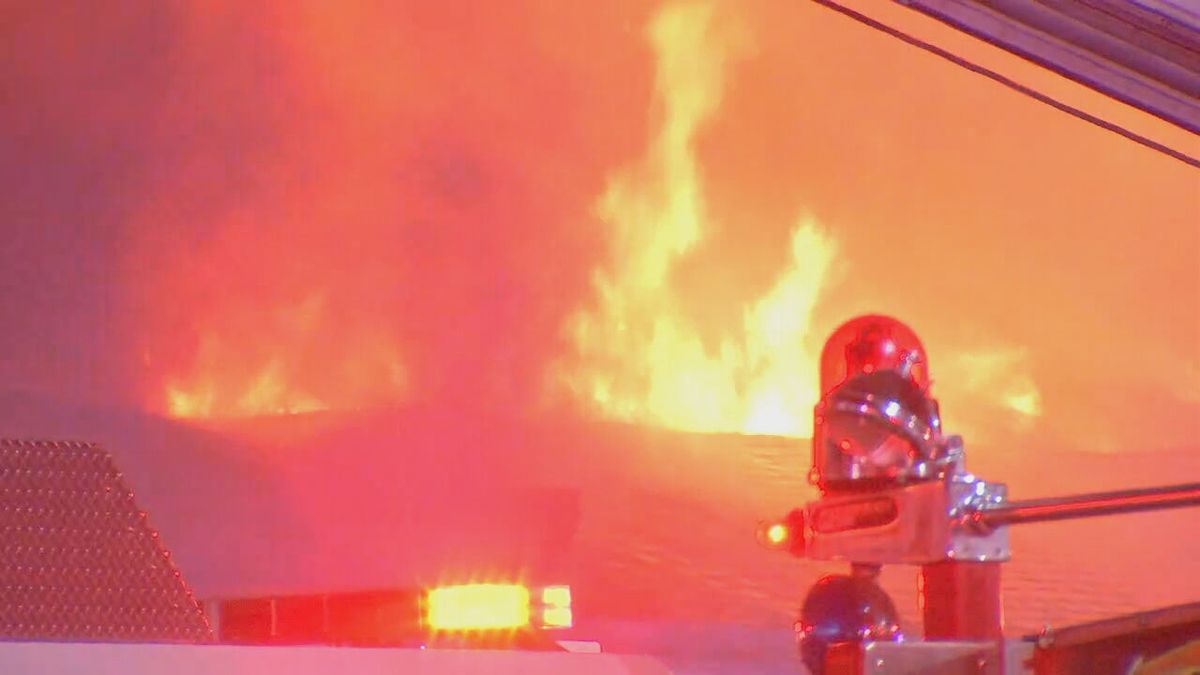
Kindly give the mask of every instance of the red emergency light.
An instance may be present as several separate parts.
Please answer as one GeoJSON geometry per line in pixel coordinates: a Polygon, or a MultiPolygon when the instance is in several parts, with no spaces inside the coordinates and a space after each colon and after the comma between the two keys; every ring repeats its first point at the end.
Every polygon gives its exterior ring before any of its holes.
{"type": "Polygon", "coordinates": [[[925,349],[916,333],[904,323],[894,318],[881,315],[865,315],[850,320],[838,327],[826,342],[821,355],[821,394],[825,395],[852,377],[887,370],[903,371],[921,390],[929,386],[928,366],[925,349]]]}
{"type": "Polygon", "coordinates": [[[821,356],[821,399],[814,410],[813,459],[810,481],[827,494],[878,490],[885,487],[934,479],[942,476],[954,458],[954,449],[942,435],[938,403],[928,393],[930,383],[927,358],[922,343],[911,328],[892,317],[869,315],[852,319],[838,328],[827,341],[821,356]]]}
{"type": "Polygon", "coordinates": [[[271,645],[296,644],[478,648],[510,648],[558,651],[562,649],[548,632],[573,626],[570,587],[561,585],[532,588],[519,584],[459,584],[432,588],[270,596],[217,600],[208,605],[220,643],[271,645]]]}

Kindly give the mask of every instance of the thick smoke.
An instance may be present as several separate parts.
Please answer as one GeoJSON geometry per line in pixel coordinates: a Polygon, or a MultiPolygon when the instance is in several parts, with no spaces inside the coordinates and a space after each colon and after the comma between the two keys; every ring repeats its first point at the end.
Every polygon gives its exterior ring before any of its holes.
{"type": "MultiPolygon", "coordinates": [[[[269,399],[260,409],[365,406],[417,401],[526,406],[546,393],[546,365],[574,357],[568,317],[596,309],[595,270],[614,267],[612,237],[595,206],[614,172],[644,156],[656,120],[653,53],[644,35],[658,2],[538,4],[524,3],[231,3],[5,3],[0,9],[0,284],[0,375],[6,386],[166,412],[172,387],[221,410],[269,399]]],[[[819,337],[856,312],[885,311],[906,318],[926,339],[948,420],[1006,427],[983,403],[995,393],[1042,413],[1030,432],[1083,447],[1127,448],[1152,427],[1158,447],[1194,439],[1200,388],[1200,238],[1194,172],[808,4],[731,2],[753,37],[754,53],[729,66],[721,111],[695,139],[695,155],[712,229],[672,273],[679,307],[711,349],[789,265],[789,234],[798,214],[810,214],[828,230],[838,252],[809,333],[819,337]]],[[[1082,102],[1102,114],[1108,105],[1098,95],[1082,102]]]]}
{"type": "Polygon", "coordinates": [[[141,200],[138,188],[143,184],[148,157],[142,135],[154,120],[149,104],[159,99],[170,78],[168,34],[172,31],[170,15],[160,11],[96,13],[93,3],[0,4],[0,380],[6,390],[42,391],[77,398],[133,401],[137,384],[128,374],[136,366],[135,327],[121,277],[126,213],[141,200]]]}
{"type": "Polygon", "coordinates": [[[259,4],[214,8],[207,3],[148,4],[117,15],[82,4],[56,12],[21,8],[6,23],[20,59],[6,61],[13,148],[4,155],[8,210],[6,324],[29,326],[5,341],[7,378],[111,399],[114,393],[156,410],[167,407],[171,386],[208,401],[213,413],[227,412],[280,386],[293,391],[282,404],[302,409],[310,399],[338,408],[447,396],[498,403],[529,400],[540,390],[543,355],[557,351],[562,317],[582,294],[602,237],[587,215],[607,163],[637,136],[643,114],[616,115],[642,106],[648,77],[633,67],[643,49],[624,24],[638,13],[574,9],[568,14],[539,7],[471,3],[335,6],[321,2],[275,10],[259,4]]]}

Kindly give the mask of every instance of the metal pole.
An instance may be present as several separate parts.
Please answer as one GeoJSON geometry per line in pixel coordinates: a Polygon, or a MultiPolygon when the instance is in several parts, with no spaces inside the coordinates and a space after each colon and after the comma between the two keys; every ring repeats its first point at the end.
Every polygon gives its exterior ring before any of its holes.
{"type": "Polygon", "coordinates": [[[1194,506],[1200,506],[1200,483],[1175,485],[1012,502],[1006,505],[972,512],[964,517],[970,525],[985,530],[991,530],[1001,526],[1050,521],[1194,506]]]}

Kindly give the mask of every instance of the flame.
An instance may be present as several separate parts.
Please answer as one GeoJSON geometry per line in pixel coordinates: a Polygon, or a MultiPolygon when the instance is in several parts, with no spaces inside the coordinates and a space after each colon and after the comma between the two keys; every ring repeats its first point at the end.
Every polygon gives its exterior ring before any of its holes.
{"type": "Polygon", "coordinates": [[[400,399],[407,388],[407,374],[392,345],[372,333],[349,337],[337,353],[327,353],[321,348],[329,329],[324,294],[314,294],[299,304],[277,312],[275,322],[262,321],[256,332],[239,330],[229,337],[217,331],[207,333],[188,373],[169,378],[165,386],[165,405],[168,415],[184,418],[213,418],[306,413],[328,409],[330,400],[338,401],[339,407],[362,407],[400,399]]]}
{"type": "Polygon", "coordinates": [[[810,319],[834,253],[834,243],[813,220],[801,220],[791,232],[789,263],[766,294],[742,306],[741,322],[716,339],[702,333],[683,307],[681,290],[673,283],[673,274],[712,230],[695,145],[697,135],[720,109],[728,62],[746,50],[745,35],[718,18],[713,4],[668,5],[650,23],[648,35],[656,56],[656,97],[663,116],[643,159],[614,173],[596,206],[598,215],[610,228],[614,266],[595,269],[596,308],[579,311],[568,320],[568,332],[580,360],[557,368],[558,380],[609,417],[687,430],[805,435],[811,431],[811,410],[818,398],[815,350],[806,349],[810,319]]]}
{"type": "Polygon", "coordinates": [[[1033,377],[1028,349],[1011,346],[974,347],[955,353],[937,364],[939,376],[934,386],[944,404],[943,410],[953,415],[953,430],[976,442],[996,441],[1004,430],[1022,433],[1031,431],[1043,414],[1043,398],[1041,389],[1033,377]]]}
{"type": "MultiPolygon", "coordinates": [[[[229,205],[205,195],[227,189],[223,172],[211,177],[207,151],[168,176],[137,219],[145,250],[129,257],[153,310],[146,343],[158,349],[148,364],[152,406],[178,417],[236,417],[404,403],[414,388],[426,399],[484,392],[506,403],[529,394],[519,382],[551,353],[546,334],[563,327],[572,353],[551,364],[553,380],[610,418],[694,431],[808,435],[817,394],[821,334],[812,330],[814,307],[827,289],[837,244],[821,223],[787,210],[765,219],[728,222],[706,183],[700,143],[719,120],[735,64],[756,47],[732,3],[695,2],[666,5],[651,18],[645,35],[654,56],[654,116],[642,155],[610,172],[600,195],[570,193],[546,212],[522,204],[546,201],[544,175],[569,188],[593,171],[558,163],[560,151],[529,155],[529,129],[566,117],[554,106],[531,109],[487,104],[505,98],[509,69],[488,70],[489,60],[447,48],[442,70],[426,72],[427,51],[421,42],[355,39],[368,26],[394,24],[373,10],[350,9],[331,22],[325,13],[280,15],[311,38],[278,46],[303,83],[311,72],[352,73],[328,79],[321,87],[297,86],[299,114],[281,114],[284,142],[237,148],[257,179],[229,205]],[[769,234],[779,253],[750,286],[735,279],[714,298],[686,282],[737,226],[769,234]],[[547,241],[546,221],[590,204],[608,239],[609,257],[593,269],[587,304],[561,282],[596,262],[582,244],[571,254],[575,235],[547,241]],[[163,238],[156,224],[178,217],[176,203],[209,205],[179,229],[192,236],[163,238]],[[479,88],[461,90],[452,75],[479,67],[479,88]],[[535,273],[548,247],[562,254],[553,273],[535,273]],[[494,214],[504,214],[504,227],[481,227],[494,214]],[[546,319],[525,324],[533,305],[546,319]],[[487,130],[507,118],[504,134],[487,130]]],[[[1009,410],[1021,429],[1041,413],[1041,391],[1007,371],[1024,371],[1024,356],[979,357],[961,365],[973,384],[950,384],[965,377],[939,372],[971,407],[1009,410]]],[[[836,322],[859,310],[888,312],[873,289],[842,294],[836,322]]],[[[793,165],[821,161],[794,153],[768,167],[773,178],[804,181],[793,165]]],[[[201,45],[225,24],[200,21],[201,45]]],[[[762,176],[741,174],[737,188],[763,185],[762,176]]],[[[743,251],[731,250],[717,265],[732,268],[743,251]]]]}
{"type": "Polygon", "coordinates": [[[185,383],[171,383],[167,385],[168,411],[174,417],[249,416],[271,414],[294,414],[319,411],[327,408],[326,404],[302,391],[295,391],[289,384],[282,360],[273,358],[261,370],[247,378],[235,378],[235,382],[219,385],[213,377],[201,378],[199,382],[185,383]]]}
{"type": "Polygon", "coordinates": [[[958,354],[955,369],[962,381],[963,388],[969,391],[986,394],[998,401],[1002,407],[1027,420],[1041,414],[1041,394],[1029,371],[1027,350],[1018,348],[1004,348],[958,354]]]}

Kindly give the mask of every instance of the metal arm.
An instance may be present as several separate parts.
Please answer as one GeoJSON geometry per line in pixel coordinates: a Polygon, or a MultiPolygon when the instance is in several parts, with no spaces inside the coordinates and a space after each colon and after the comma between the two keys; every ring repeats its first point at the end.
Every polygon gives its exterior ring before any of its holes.
{"type": "Polygon", "coordinates": [[[963,517],[966,523],[983,531],[989,531],[1002,526],[1088,517],[1193,506],[1200,506],[1200,483],[1165,486],[1011,502],[1003,506],[972,511],[963,517]]]}

